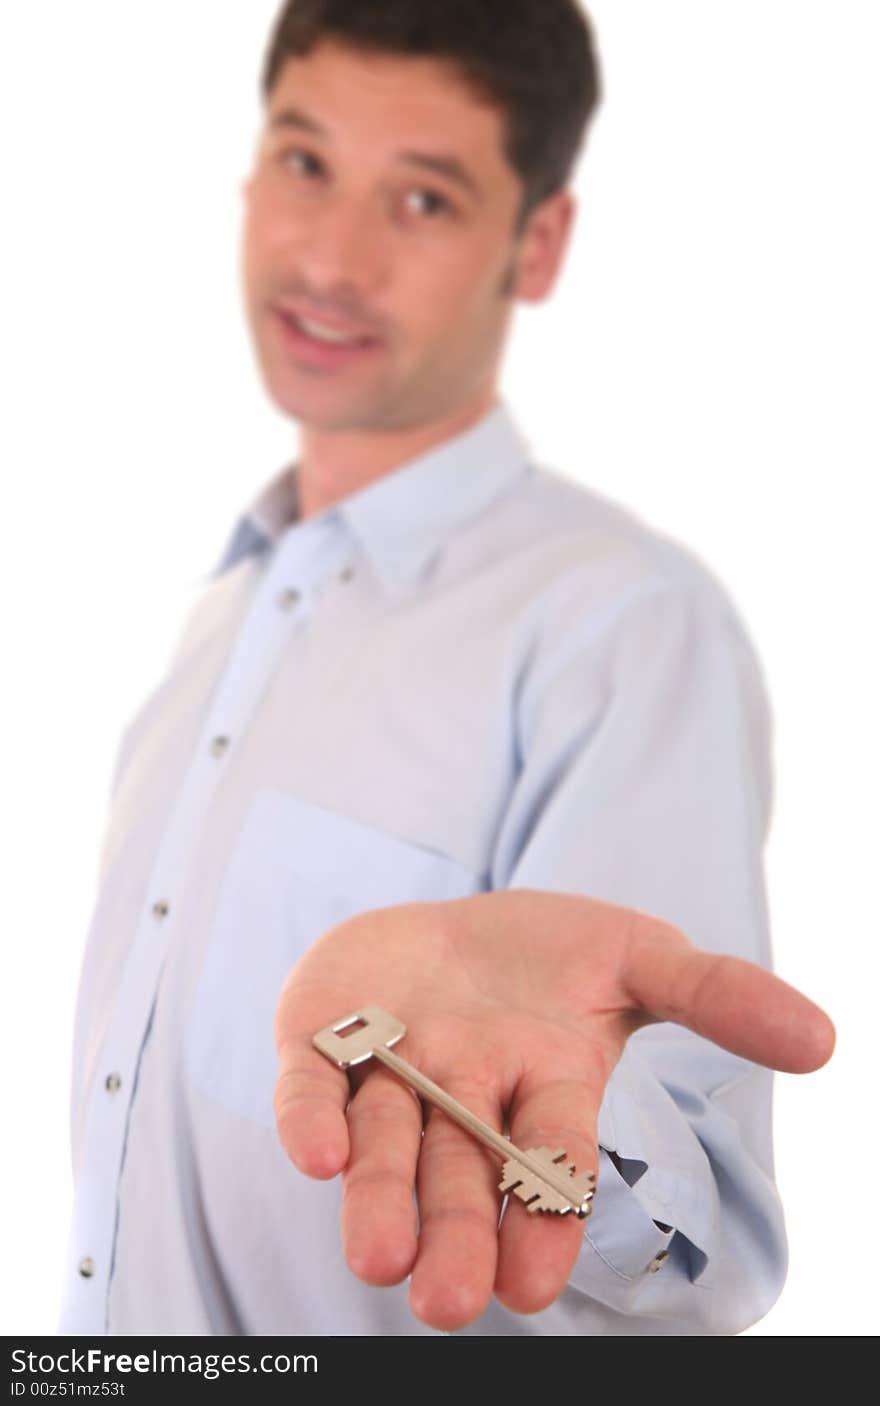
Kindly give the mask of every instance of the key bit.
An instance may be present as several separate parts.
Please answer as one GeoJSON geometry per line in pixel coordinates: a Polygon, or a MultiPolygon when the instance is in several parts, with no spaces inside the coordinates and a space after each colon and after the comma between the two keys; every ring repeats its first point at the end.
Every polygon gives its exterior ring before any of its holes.
{"type": "Polygon", "coordinates": [[[525,1202],[530,1213],[542,1211],[560,1214],[573,1213],[583,1220],[590,1212],[596,1177],[590,1170],[576,1175],[573,1164],[567,1163],[565,1150],[540,1148],[524,1152],[391,1050],[406,1035],[406,1026],[379,1006],[366,1006],[333,1023],[312,1037],[314,1046],[337,1067],[347,1069],[372,1058],[376,1059],[486,1146],[502,1157],[504,1163],[499,1190],[512,1193],[525,1202]]]}
{"type": "Polygon", "coordinates": [[[506,1193],[512,1192],[525,1203],[529,1212],[546,1211],[564,1214],[572,1208],[568,1203],[572,1194],[581,1202],[589,1202],[595,1186],[595,1173],[586,1172],[575,1175],[574,1163],[566,1163],[567,1154],[564,1149],[551,1150],[544,1147],[531,1150],[529,1156],[543,1167],[569,1178],[566,1194],[562,1194],[549,1184],[546,1171],[537,1177],[514,1156],[505,1161],[502,1170],[502,1180],[498,1189],[506,1193]]]}

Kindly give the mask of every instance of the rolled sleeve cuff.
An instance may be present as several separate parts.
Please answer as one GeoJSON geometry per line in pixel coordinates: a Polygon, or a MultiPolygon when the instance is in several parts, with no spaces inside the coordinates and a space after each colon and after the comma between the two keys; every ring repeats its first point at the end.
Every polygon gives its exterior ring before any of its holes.
{"type": "Polygon", "coordinates": [[[675,1227],[664,1230],[641,1204],[635,1188],[631,1188],[618,1171],[606,1150],[600,1147],[597,1186],[594,1208],[586,1223],[583,1249],[571,1277],[572,1286],[596,1297],[607,1298],[607,1294],[596,1294],[596,1290],[604,1279],[606,1290],[613,1290],[617,1280],[621,1289],[663,1268],[675,1227]]]}
{"type": "Polygon", "coordinates": [[[599,1158],[597,1182],[591,1213],[586,1222],[583,1246],[570,1280],[573,1287],[613,1307],[630,1310],[634,1293],[641,1282],[683,1277],[703,1288],[711,1288],[715,1275],[711,1251],[717,1240],[719,1210],[717,1189],[711,1165],[690,1123],[645,1060],[628,1045],[612,1074],[600,1109],[598,1126],[599,1158]],[[610,1154],[631,1165],[634,1175],[627,1180],[610,1154]]]}

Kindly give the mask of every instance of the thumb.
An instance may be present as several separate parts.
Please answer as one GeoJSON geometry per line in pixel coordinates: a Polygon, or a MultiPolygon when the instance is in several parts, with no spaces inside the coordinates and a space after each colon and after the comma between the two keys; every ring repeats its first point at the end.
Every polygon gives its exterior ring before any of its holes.
{"type": "Polygon", "coordinates": [[[809,1073],[822,1067],[833,1054],[836,1037],[835,1027],[825,1011],[787,982],[755,964],[738,957],[708,953],[696,947],[676,929],[655,919],[646,919],[633,928],[625,965],[624,984],[633,1004],[657,1019],[674,1021],[743,1058],[788,1073],[809,1073]]]}

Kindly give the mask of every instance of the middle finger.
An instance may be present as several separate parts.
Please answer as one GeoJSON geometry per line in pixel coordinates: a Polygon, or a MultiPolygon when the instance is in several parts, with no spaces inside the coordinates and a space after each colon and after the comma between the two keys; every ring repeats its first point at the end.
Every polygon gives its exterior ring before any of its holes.
{"type": "MultiPolygon", "coordinates": [[[[418,1196],[420,1219],[419,1249],[410,1291],[410,1306],[416,1317],[433,1327],[447,1330],[464,1326],[483,1312],[491,1297],[497,1262],[498,1229],[501,1201],[497,1188],[500,1177],[500,1160],[438,1109],[430,1108],[418,1169],[418,1196]]],[[[488,1087],[450,1079],[443,1086],[448,1093],[491,1126],[500,1131],[501,1111],[496,1094],[488,1087]]]]}

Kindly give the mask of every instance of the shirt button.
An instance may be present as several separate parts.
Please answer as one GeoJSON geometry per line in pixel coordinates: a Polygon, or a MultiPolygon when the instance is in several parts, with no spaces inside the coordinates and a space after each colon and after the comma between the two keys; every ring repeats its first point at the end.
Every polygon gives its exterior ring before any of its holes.
{"type": "Polygon", "coordinates": [[[164,918],[169,913],[169,905],[167,901],[163,900],[155,902],[152,909],[153,915],[158,919],[164,918]]]}
{"type": "Polygon", "coordinates": [[[95,1265],[93,1259],[89,1257],[85,1257],[79,1262],[78,1269],[79,1274],[84,1278],[89,1278],[93,1276],[95,1271],[95,1265]]]}
{"type": "Polygon", "coordinates": [[[300,600],[300,592],[293,588],[288,588],[283,591],[278,598],[278,606],[284,610],[289,610],[295,606],[300,600]]]}
{"type": "Polygon", "coordinates": [[[212,740],[211,747],[211,751],[215,756],[219,756],[223,754],[229,745],[229,738],[225,736],[217,736],[212,740]]]}
{"type": "Polygon", "coordinates": [[[651,1273],[656,1273],[662,1266],[669,1257],[669,1251],[662,1251],[647,1265],[647,1271],[651,1273]]]}
{"type": "Polygon", "coordinates": [[[113,1093],[117,1091],[121,1086],[122,1081],[121,1077],[116,1071],[108,1075],[105,1080],[105,1087],[107,1091],[113,1093]]]}
{"type": "Polygon", "coordinates": [[[339,580],[345,584],[354,578],[354,569],[351,565],[347,565],[339,572],[339,580]]]}

